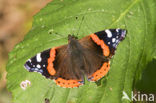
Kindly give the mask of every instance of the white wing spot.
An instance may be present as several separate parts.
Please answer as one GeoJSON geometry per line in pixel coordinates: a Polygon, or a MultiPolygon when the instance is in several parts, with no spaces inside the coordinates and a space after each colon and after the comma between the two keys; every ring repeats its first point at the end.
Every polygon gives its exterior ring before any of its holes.
{"type": "Polygon", "coordinates": [[[110,42],[107,43],[110,44],[110,42]]]}
{"type": "Polygon", "coordinates": [[[34,71],[38,71],[40,69],[36,68],[35,67],[34,71]]]}
{"type": "Polygon", "coordinates": [[[111,31],[107,29],[106,31],[105,29],[105,31],[107,35],[107,37],[111,38],[112,36],[112,35],[111,31]]]}
{"type": "Polygon", "coordinates": [[[42,68],[41,67],[38,63],[36,67],[38,68],[42,68]]]}
{"type": "Polygon", "coordinates": [[[112,40],[113,44],[116,40],[114,37],[112,40]]]}
{"type": "Polygon", "coordinates": [[[32,83],[28,80],[24,80],[26,81],[23,81],[20,83],[20,87],[24,90],[26,90],[27,86],[30,86],[31,84],[32,83]]]}
{"type": "Polygon", "coordinates": [[[116,32],[119,32],[119,29],[116,29],[116,32]]]}
{"type": "Polygon", "coordinates": [[[41,53],[38,53],[36,57],[37,62],[41,62],[42,58],[41,60],[41,53]]]}
{"type": "Polygon", "coordinates": [[[27,61],[31,62],[31,59],[30,59],[27,61]]]}
{"type": "Polygon", "coordinates": [[[116,43],[120,42],[118,41],[120,40],[116,40],[116,43]]]}

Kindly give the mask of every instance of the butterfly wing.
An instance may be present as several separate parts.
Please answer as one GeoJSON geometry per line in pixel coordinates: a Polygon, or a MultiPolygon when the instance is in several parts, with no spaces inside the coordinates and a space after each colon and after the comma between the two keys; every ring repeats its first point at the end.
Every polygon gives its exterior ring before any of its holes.
{"type": "MultiPolygon", "coordinates": [[[[71,56],[70,51],[70,49],[68,49],[68,45],[64,45],[59,47],[49,49],[37,54],[37,55],[26,61],[26,63],[24,65],[26,69],[30,72],[36,72],[40,73],[47,78],[54,79],[54,80],[56,83],[58,85],[62,87],[69,88],[78,87],[84,83],[83,80],[82,73],[80,69],[78,68],[81,66],[77,65],[80,63],[80,61],[77,61],[79,58],[77,60],[73,59],[79,57],[77,56],[73,54],[71,56]],[[78,63],[78,64],[75,64],[76,61],[78,63]]],[[[80,57],[82,57],[81,55],[80,57]]]]}
{"type": "Polygon", "coordinates": [[[106,57],[111,58],[114,54],[118,44],[119,44],[119,42],[123,40],[125,38],[126,34],[126,30],[122,29],[108,29],[103,31],[97,32],[95,33],[90,35],[90,36],[95,43],[101,47],[103,51],[103,55],[106,57]]]}
{"type": "Polygon", "coordinates": [[[82,44],[83,48],[85,48],[84,52],[85,56],[86,56],[85,61],[88,61],[88,64],[85,65],[90,65],[90,67],[84,68],[89,71],[92,71],[87,74],[88,76],[88,80],[92,81],[96,81],[100,79],[104,76],[106,75],[109,70],[110,66],[109,60],[114,54],[118,44],[120,44],[118,43],[124,39],[126,34],[126,30],[120,29],[109,29],[111,30],[106,30],[94,33],[95,34],[91,34],[91,35],[81,39],[80,42],[81,46],[82,44]]]}
{"type": "Polygon", "coordinates": [[[62,87],[70,88],[77,87],[78,87],[84,83],[83,80],[82,70],[80,69],[81,65],[81,61],[78,60],[83,56],[77,56],[82,54],[81,53],[77,53],[77,55],[73,54],[73,53],[70,48],[69,45],[65,45],[65,46],[56,49],[56,56],[55,60],[53,64],[54,64],[54,67],[56,71],[56,74],[53,76],[57,79],[55,79],[56,84],[62,87]]]}
{"type": "Polygon", "coordinates": [[[26,62],[24,65],[25,68],[30,72],[39,72],[40,73],[47,78],[51,77],[50,76],[50,75],[47,70],[48,61],[47,61],[50,56],[50,49],[44,51],[40,53],[39,53],[35,56],[28,60],[26,62]]]}
{"type": "Polygon", "coordinates": [[[104,76],[106,75],[109,70],[110,66],[109,65],[109,60],[103,55],[103,51],[100,46],[95,43],[92,39],[91,36],[88,36],[83,38],[79,41],[82,46],[83,46],[84,50],[83,49],[84,56],[84,60],[85,70],[89,71],[90,72],[85,72],[87,76],[89,81],[96,81],[100,79],[104,76]]]}

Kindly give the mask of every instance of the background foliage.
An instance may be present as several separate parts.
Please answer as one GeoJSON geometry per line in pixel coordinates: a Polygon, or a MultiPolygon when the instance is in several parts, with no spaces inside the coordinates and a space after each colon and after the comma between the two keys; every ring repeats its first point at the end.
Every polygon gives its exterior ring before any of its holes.
{"type": "Polygon", "coordinates": [[[39,10],[45,6],[49,0],[32,0],[34,1],[26,0],[0,0],[0,103],[11,103],[11,93],[8,92],[6,88],[6,74],[7,74],[6,70],[6,66],[8,58],[8,53],[12,50],[14,46],[24,38],[24,36],[28,31],[31,27],[32,21],[32,15],[36,14],[39,10]]]}
{"type": "MultiPolygon", "coordinates": [[[[151,68],[155,67],[155,59],[152,58],[155,56],[156,42],[155,40],[156,36],[156,17],[155,19],[156,2],[152,0],[98,0],[98,2],[95,0],[65,0],[63,1],[55,0],[50,3],[38,13],[34,17],[33,25],[31,29],[22,42],[15,46],[13,50],[9,55],[9,61],[7,67],[7,73],[8,71],[7,80],[8,80],[7,85],[8,89],[12,92],[13,96],[13,101],[16,103],[43,103],[47,97],[50,101],[50,103],[98,103],[122,103],[129,102],[128,100],[122,99],[122,92],[124,91],[130,96],[131,92],[135,86],[144,90],[155,92],[155,87],[146,86],[142,86],[141,82],[144,82],[144,75],[143,71],[149,69],[150,62],[154,64],[151,68]],[[79,39],[91,33],[110,28],[123,28],[127,29],[128,33],[126,39],[122,42],[120,44],[113,59],[111,61],[111,68],[109,74],[104,78],[98,82],[94,83],[86,82],[87,83],[79,88],[66,89],[56,86],[54,82],[51,80],[46,79],[37,73],[30,73],[25,70],[23,66],[26,60],[30,58],[39,52],[49,48],[61,45],[67,43],[67,38],[68,34],[72,34],[77,33],[82,17],[84,17],[84,19],[79,32],[79,39]],[[24,90],[20,88],[20,82],[28,80],[32,83],[24,90]],[[148,88],[154,88],[149,90],[148,88]]],[[[148,75],[152,73],[149,71],[148,75]]]]}

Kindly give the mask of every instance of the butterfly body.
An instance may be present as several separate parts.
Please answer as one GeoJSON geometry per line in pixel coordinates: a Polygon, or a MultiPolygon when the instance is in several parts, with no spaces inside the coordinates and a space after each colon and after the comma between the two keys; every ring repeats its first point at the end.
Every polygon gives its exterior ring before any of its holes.
{"type": "Polygon", "coordinates": [[[28,71],[33,72],[38,72],[40,73],[47,78],[49,78],[55,81],[57,85],[67,88],[79,87],[79,86],[84,84],[84,78],[87,77],[88,81],[97,81],[107,74],[110,68],[110,64],[109,62],[112,56],[114,55],[116,48],[120,41],[124,39],[126,34],[126,30],[122,29],[109,29],[111,30],[106,30],[94,33],[79,40],[75,37],[70,35],[68,37],[68,44],[46,50],[38,54],[30,59],[25,63],[25,67],[28,71]]]}

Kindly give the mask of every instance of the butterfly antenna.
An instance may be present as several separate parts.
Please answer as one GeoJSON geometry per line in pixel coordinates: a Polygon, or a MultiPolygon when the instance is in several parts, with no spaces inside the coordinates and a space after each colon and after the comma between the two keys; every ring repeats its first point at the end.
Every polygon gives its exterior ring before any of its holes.
{"type": "Polygon", "coordinates": [[[78,31],[76,35],[78,36],[79,32],[81,28],[82,23],[84,19],[84,17],[83,15],[81,22],[79,26],[78,31]]]}

